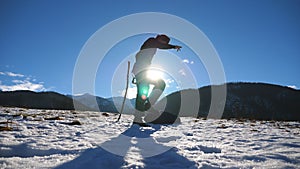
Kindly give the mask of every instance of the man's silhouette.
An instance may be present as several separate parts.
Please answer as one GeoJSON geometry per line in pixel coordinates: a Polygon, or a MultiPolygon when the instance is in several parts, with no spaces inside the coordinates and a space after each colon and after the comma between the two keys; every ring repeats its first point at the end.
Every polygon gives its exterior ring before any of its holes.
{"type": "Polygon", "coordinates": [[[140,124],[144,123],[142,119],[143,112],[148,110],[151,106],[155,104],[165,88],[165,83],[162,79],[158,79],[154,80],[147,75],[147,71],[148,71],[151,64],[153,58],[156,53],[157,49],[176,49],[178,52],[181,48],[181,46],[173,45],[169,44],[170,38],[165,35],[157,35],[156,38],[152,37],[146,40],[141,47],[139,52],[136,55],[136,61],[133,67],[132,73],[134,74],[135,78],[135,82],[137,86],[136,107],[135,117],[134,122],[140,124]],[[148,93],[150,84],[155,85],[151,93],[148,93]]]}

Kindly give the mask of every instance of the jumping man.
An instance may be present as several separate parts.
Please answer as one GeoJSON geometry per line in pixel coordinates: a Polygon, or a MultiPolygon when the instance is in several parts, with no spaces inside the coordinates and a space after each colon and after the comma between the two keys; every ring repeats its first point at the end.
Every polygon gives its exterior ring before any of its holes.
{"type": "Polygon", "coordinates": [[[146,111],[150,109],[151,105],[154,105],[162,93],[165,88],[165,83],[162,79],[158,79],[154,80],[151,78],[147,78],[147,72],[149,69],[153,58],[156,53],[157,49],[175,49],[180,52],[181,46],[169,44],[170,38],[165,35],[157,35],[156,38],[152,37],[146,40],[141,47],[139,52],[135,55],[136,61],[133,67],[132,73],[134,74],[135,78],[137,87],[136,106],[136,110],[134,122],[140,124],[144,123],[142,119],[142,112],[146,111]],[[152,92],[148,94],[150,84],[154,85],[152,92]]]}

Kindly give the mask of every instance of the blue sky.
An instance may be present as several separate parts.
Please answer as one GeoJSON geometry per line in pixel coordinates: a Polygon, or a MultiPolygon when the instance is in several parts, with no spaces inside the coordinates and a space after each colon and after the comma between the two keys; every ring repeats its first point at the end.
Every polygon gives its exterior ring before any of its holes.
{"type": "MultiPolygon", "coordinates": [[[[300,84],[299,74],[300,70],[300,1],[294,0],[255,0],[251,1],[237,0],[222,1],[218,0],[192,0],[186,1],[172,0],[158,1],[160,0],[148,1],[135,0],[125,1],[93,1],[49,0],[41,1],[1,0],[0,5],[0,55],[1,59],[0,66],[0,90],[9,90],[28,89],[36,91],[54,91],[64,94],[71,94],[73,73],[77,58],[86,41],[99,29],[103,26],[114,20],[127,15],[142,12],[162,12],[178,16],[190,22],[199,28],[211,41],[218,53],[224,67],[227,82],[263,82],[299,88],[300,84]]],[[[120,43],[113,48],[100,66],[95,81],[95,94],[100,96],[111,97],[112,76],[116,67],[127,56],[136,52],[147,36],[152,34],[137,36],[120,43]],[[113,58],[116,51],[123,54],[113,58]]],[[[183,48],[181,52],[170,51],[172,53],[178,55],[195,74],[199,87],[210,84],[204,68],[188,48],[183,48]]],[[[176,90],[176,85],[167,89],[168,93],[176,90]]],[[[180,43],[173,38],[172,43],[180,43]]]]}

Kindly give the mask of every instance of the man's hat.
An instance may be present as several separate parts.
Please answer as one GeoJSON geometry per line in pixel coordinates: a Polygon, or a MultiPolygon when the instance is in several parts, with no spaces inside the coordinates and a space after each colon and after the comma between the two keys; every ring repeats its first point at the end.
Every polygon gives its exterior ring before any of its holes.
{"type": "Polygon", "coordinates": [[[167,35],[161,34],[162,35],[158,35],[157,34],[156,39],[164,42],[169,43],[170,39],[167,35]]]}

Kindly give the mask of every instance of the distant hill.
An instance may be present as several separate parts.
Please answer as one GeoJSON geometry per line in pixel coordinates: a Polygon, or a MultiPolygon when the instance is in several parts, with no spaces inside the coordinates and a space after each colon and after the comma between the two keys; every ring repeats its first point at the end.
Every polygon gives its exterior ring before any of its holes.
{"type": "Polygon", "coordinates": [[[104,98],[96,96],[86,93],[87,94],[72,96],[73,95],[69,95],[67,96],[86,106],[90,108],[90,110],[97,111],[103,111],[114,112],[116,111],[114,107],[113,107],[111,102],[108,100],[104,98]]]}
{"type": "MultiPolygon", "coordinates": [[[[104,98],[86,93],[86,94],[81,95],[77,96],[68,96],[71,98],[83,104],[88,107],[89,107],[93,110],[97,111],[108,112],[118,113],[121,108],[124,97],[118,97],[104,98]]],[[[128,114],[133,114],[134,110],[134,107],[135,99],[126,99],[126,100],[123,113],[128,114]]]]}
{"type": "MultiPolygon", "coordinates": [[[[119,97],[109,98],[108,99],[88,94],[85,94],[77,96],[68,95],[64,95],[54,92],[44,92],[22,91],[0,91],[0,106],[11,107],[18,107],[38,109],[53,109],[70,110],[74,110],[74,103],[76,103],[76,109],[79,110],[99,111],[106,112],[110,112],[117,113],[121,109],[121,105],[123,101],[123,97],[119,97]]],[[[134,110],[134,99],[132,100],[127,99],[125,103],[125,108],[123,113],[132,114],[134,110]]]]}
{"type": "MultiPolygon", "coordinates": [[[[54,92],[44,92],[22,91],[11,91],[5,92],[1,91],[0,94],[0,104],[1,106],[12,107],[21,107],[25,108],[42,109],[53,109],[70,110],[74,110],[73,101],[72,99],[58,93],[54,92]]],[[[78,103],[78,107],[82,110],[87,110],[90,109],[86,106],[80,103],[78,103]]]]}
{"type": "MultiPolygon", "coordinates": [[[[222,118],[242,118],[264,120],[295,120],[300,121],[300,91],[287,87],[269,84],[261,83],[228,83],[226,87],[227,87],[227,93],[226,102],[222,118]]],[[[181,95],[186,93],[193,92],[199,92],[200,98],[200,104],[198,112],[198,117],[207,117],[209,111],[211,98],[211,90],[212,86],[206,86],[199,89],[192,89],[180,91],[171,94],[166,97],[168,102],[165,108],[167,112],[178,113],[179,109],[180,109],[181,95]]],[[[217,88],[223,86],[219,85],[220,86],[213,86],[217,88]]],[[[188,116],[188,113],[183,115],[188,116]]]]}

